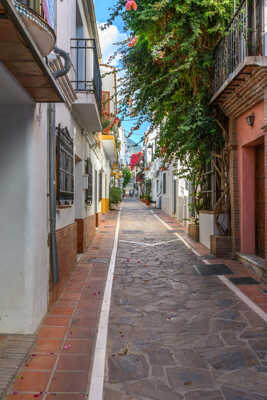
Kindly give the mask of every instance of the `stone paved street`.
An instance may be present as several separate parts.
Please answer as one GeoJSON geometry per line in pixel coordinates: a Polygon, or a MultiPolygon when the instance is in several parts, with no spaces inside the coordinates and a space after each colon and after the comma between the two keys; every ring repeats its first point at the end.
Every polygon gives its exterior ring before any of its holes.
{"type": "Polygon", "coordinates": [[[170,231],[153,216],[151,210],[139,202],[130,200],[123,203],[121,217],[119,244],[111,304],[104,395],[104,400],[267,400],[267,327],[264,321],[257,315],[215,276],[199,276],[192,265],[203,263],[203,259],[196,256],[170,231]]]}

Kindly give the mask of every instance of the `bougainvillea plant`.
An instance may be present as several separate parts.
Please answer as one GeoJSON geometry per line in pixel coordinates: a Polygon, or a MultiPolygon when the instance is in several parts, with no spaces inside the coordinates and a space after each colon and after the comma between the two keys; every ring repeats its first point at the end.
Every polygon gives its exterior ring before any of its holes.
{"type": "MultiPolygon", "coordinates": [[[[118,15],[123,19],[125,31],[130,34],[130,38],[138,38],[132,42],[125,41],[118,50],[121,54],[122,68],[125,72],[124,76],[119,83],[119,89],[121,101],[120,108],[124,117],[138,115],[136,126],[140,126],[145,120],[150,123],[151,128],[160,127],[160,134],[158,155],[162,156],[164,151],[164,158],[170,160],[179,160],[183,165],[183,175],[188,176],[200,171],[209,158],[212,150],[223,147],[223,138],[214,118],[214,111],[209,106],[209,101],[211,97],[212,71],[215,47],[232,18],[234,4],[233,0],[139,0],[134,5],[132,0],[117,0],[116,6],[112,10],[107,25],[111,24],[118,15]]],[[[134,132],[134,126],[130,134],[134,132]]]]}
{"type": "Polygon", "coordinates": [[[130,162],[130,169],[132,170],[138,165],[139,165],[140,162],[143,158],[143,152],[137,152],[139,153],[135,153],[131,155],[130,162]]]}

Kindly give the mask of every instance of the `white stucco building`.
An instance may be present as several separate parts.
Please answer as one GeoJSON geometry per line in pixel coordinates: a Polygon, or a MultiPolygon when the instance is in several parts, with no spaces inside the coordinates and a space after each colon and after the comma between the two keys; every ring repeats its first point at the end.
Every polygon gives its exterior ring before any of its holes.
{"type": "Polygon", "coordinates": [[[190,197],[189,188],[189,183],[183,178],[178,177],[177,172],[179,169],[179,161],[176,165],[172,164],[164,164],[161,158],[156,158],[154,157],[157,147],[157,143],[159,134],[159,130],[155,129],[146,136],[143,149],[144,150],[145,170],[145,179],[151,179],[151,193],[152,201],[156,201],[156,206],[172,216],[176,216],[179,221],[184,224],[187,224],[190,216],[189,205],[190,197]]]}
{"type": "Polygon", "coordinates": [[[34,2],[39,8],[31,9],[27,2],[20,4],[5,0],[0,8],[5,18],[0,19],[0,35],[6,43],[7,52],[0,49],[0,75],[1,155],[0,159],[1,195],[0,219],[2,228],[0,234],[0,250],[2,255],[0,263],[0,333],[32,333],[37,329],[49,306],[56,300],[76,261],[77,253],[85,251],[108,206],[111,166],[116,158],[116,149],[108,150],[103,147],[101,118],[102,110],[102,83],[99,64],[101,57],[93,0],[79,0],[66,3],[61,1],[49,2],[46,8],[42,9],[44,3],[34,2]],[[7,56],[12,48],[16,55],[16,69],[7,56]],[[37,15],[44,11],[45,22],[37,15]]]}

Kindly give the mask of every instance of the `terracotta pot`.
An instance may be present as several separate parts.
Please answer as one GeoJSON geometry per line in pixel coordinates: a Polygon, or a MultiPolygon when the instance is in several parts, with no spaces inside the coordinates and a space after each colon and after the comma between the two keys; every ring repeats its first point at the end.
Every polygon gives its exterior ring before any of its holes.
{"type": "Polygon", "coordinates": [[[145,200],[146,205],[150,205],[150,201],[149,200],[145,200]]]}
{"type": "Polygon", "coordinates": [[[188,227],[188,233],[190,238],[197,242],[199,242],[199,224],[191,223],[190,223],[188,227]]]}

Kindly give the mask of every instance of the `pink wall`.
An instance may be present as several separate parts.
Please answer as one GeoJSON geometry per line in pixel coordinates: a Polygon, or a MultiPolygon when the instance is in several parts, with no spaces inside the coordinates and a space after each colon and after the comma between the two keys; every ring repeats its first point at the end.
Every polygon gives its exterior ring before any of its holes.
{"type": "Polygon", "coordinates": [[[264,101],[260,102],[256,106],[249,110],[236,120],[237,142],[239,146],[249,145],[252,142],[260,138],[264,133],[262,129],[264,122],[264,101]],[[253,127],[248,126],[247,122],[246,117],[253,113],[254,111],[255,117],[255,121],[253,127]]]}
{"type": "Polygon", "coordinates": [[[265,133],[262,129],[264,122],[264,103],[263,101],[244,114],[236,120],[236,127],[238,150],[238,171],[240,202],[240,226],[241,252],[248,254],[255,254],[255,153],[254,146],[262,141],[265,133]],[[250,127],[247,123],[246,117],[252,113],[253,111],[255,115],[254,127],[250,127]]]}

